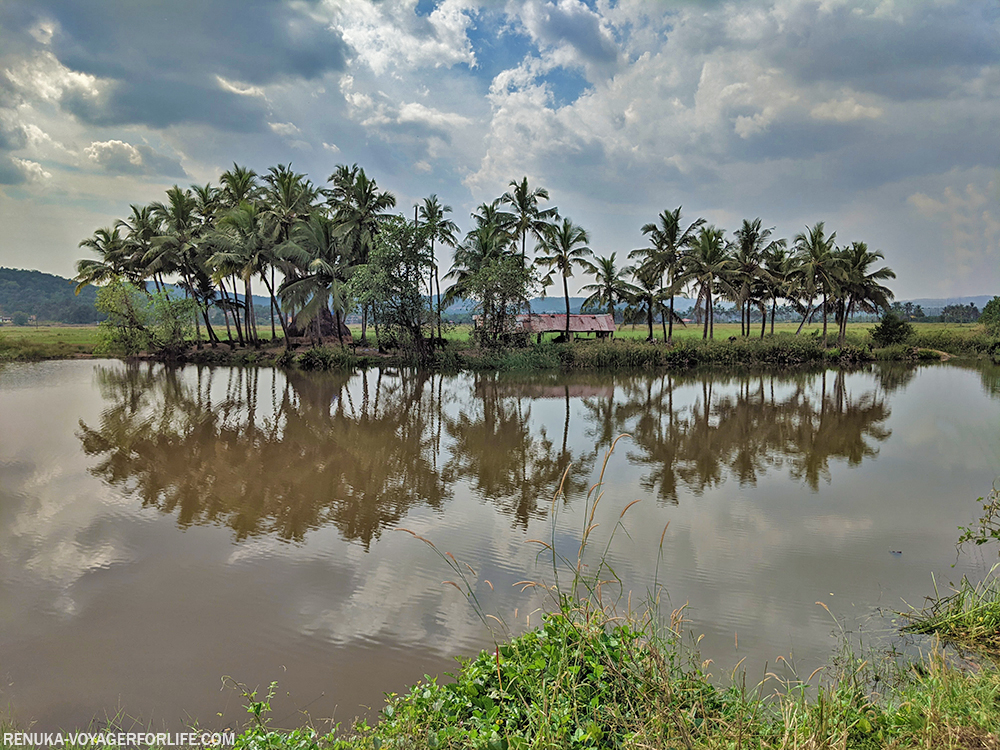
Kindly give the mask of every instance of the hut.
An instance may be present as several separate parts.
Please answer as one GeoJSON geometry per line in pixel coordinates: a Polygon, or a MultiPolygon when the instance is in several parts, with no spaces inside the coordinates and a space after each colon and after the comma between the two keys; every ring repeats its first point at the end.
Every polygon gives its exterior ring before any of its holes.
{"type": "MultiPolygon", "coordinates": [[[[613,316],[609,314],[570,314],[569,319],[569,330],[571,339],[581,333],[592,333],[598,338],[603,338],[613,337],[616,328],[613,316]]],[[[532,314],[516,316],[520,329],[529,334],[536,334],[539,342],[542,334],[550,332],[563,333],[567,330],[567,316],[563,314],[532,314]]]]}
{"type": "MultiPolygon", "coordinates": [[[[351,332],[343,320],[340,321],[339,336],[337,329],[337,322],[335,317],[328,308],[323,308],[319,314],[319,321],[320,331],[324,341],[337,341],[350,345],[353,341],[351,332]]],[[[316,323],[315,318],[307,324],[303,324],[299,314],[292,319],[289,315],[288,332],[290,338],[297,338],[312,337],[316,335],[316,323]]]]}

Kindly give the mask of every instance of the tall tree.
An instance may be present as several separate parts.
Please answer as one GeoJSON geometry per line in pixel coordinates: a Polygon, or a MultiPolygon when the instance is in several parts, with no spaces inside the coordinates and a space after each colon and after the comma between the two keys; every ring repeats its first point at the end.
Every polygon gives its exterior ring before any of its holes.
{"type": "Polygon", "coordinates": [[[894,296],[893,291],[879,282],[896,278],[892,269],[884,266],[876,269],[870,268],[885,257],[880,251],[871,252],[865,242],[854,242],[839,252],[842,263],[838,296],[840,305],[838,345],[842,347],[845,342],[847,322],[856,309],[871,313],[877,313],[879,309],[888,309],[894,296]]]}
{"type": "Polygon", "coordinates": [[[439,242],[444,245],[454,248],[457,243],[458,226],[454,221],[447,219],[445,215],[452,212],[451,206],[441,204],[435,193],[424,199],[419,209],[419,217],[426,229],[425,236],[429,237],[430,249],[430,259],[432,274],[429,285],[431,299],[433,300],[435,282],[437,289],[437,307],[436,311],[438,338],[442,338],[442,305],[440,285],[439,270],[435,254],[435,243],[439,242]]]}
{"type": "MultiPolygon", "coordinates": [[[[208,316],[208,305],[214,292],[210,283],[205,282],[210,277],[205,266],[201,243],[203,225],[197,213],[197,202],[191,192],[175,185],[167,191],[167,203],[159,202],[152,204],[153,214],[163,223],[163,233],[152,239],[151,255],[155,256],[153,262],[172,266],[182,276],[184,288],[191,294],[201,311],[210,340],[213,345],[218,341],[208,316]]],[[[197,347],[201,347],[200,326],[196,316],[197,347]]]]}
{"type": "MultiPolygon", "coordinates": [[[[826,237],[824,222],[817,222],[812,228],[806,227],[807,232],[797,234],[794,240],[794,244],[799,257],[806,290],[810,297],[808,310],[812,308],[812,301],[817,293],[822,294],[823,334],[823,346],[827,347],[828,297],[834,289],[841,272],[843,261],[836,253],[834,244],[836,232],[826,237]]],[[[808,316],[807,312],[802,324],[808,316]]]]}
{"type": "MultiPolygon", "coordinates": [[[[770,252],[787,244],[781,239],[771,240],[774,228],[763,228],[761,218],[750,220],[744,219],[741,228],[734,233],[736,238],[734,249],[732,269],[732,285],[735,293],[733,301],[740,307],[741,317],[741,335],[750,336],[750,307],[756,297],[761,298],[766,293],[767,275],[765,260],[770,252]]],[[[762,299],[757,300],[762,303],[762,299]]]]}
{"type": "Polygon", "coordinates": [[[625,276],[629,275],[633,272],[632,268],[627,266],[621,269],[616,268],[616,253],[613,252],[610,257],[597,257],[594,262],[588,262],[583,266],[586,272],[595,277],[595,283],[583,286],[580,290],[591,294],[582,302],[581,310],[599,309],[603,306],[614,319],[616,304],[630,301],[637,289],[625,280],[625,276]]]}
{"type": "Polygon", "coordinates": [[[539,243],[544,242],[544,236],[550,226],[559,219],[558,209],[554,207],[543,209],[538,206],[540,201],[549,200],[549,192],[544,188],[530,188],[526,175],[521,181],[512,180],[509,184],[510,189],[501,196],[500,203],[511,206],[513,213],[512,229],[514,236],[521,239],[522,264],[526,264],[526,239],[529,234],[533,235],[539,243]]]}
{"type": "Polygon", "coordinates": [[[716,290],[720,288],[725,292],[731,292],[732,288],[726,278],[732,267],[732,260],[722,229],[711,226],[702,226],[690,252],[686,254],[683,280],[694,284],[699,290],[699,301],[703,301],[705,306],[705,314],[703,338],[714,338],[714,302],[716,290]]]}
{"type": "Polygon", "coordinates": [[[643,225],[641,232],[650,238],[650,246],[633,250],[629,255],[630,259],[639,259],[642,266],[649,270],[659,278],[661,287],[669,299],[669,310],[664,316],[664,339],[668,342],[672,342],[673,324],[678,317],[674,310],[674,299],[679,287],[677,281],[683,252],[694,243],[697,231],[706,221],[701,217],[682,230],[681,207],[677,207],[674,211],[665,210],[657,217],[657,221],[643,225]]]}
{"type": "MultiPolygon", "coordinates": [[[[352,264],[362,265],[367,263],[368,256],[381,222],[392,216],[389,212],[396,204],[396,197],[391,193],[379,190],[374,179],[368,178],[364,169],[339,165],[329,179],[334,186],[326,191],[327,199],[337,221],[340,234],[348,239],[352,264]]],[[[367,304],[362,309],[362,342],[366,341],[367,325],[367,304]]]]}
{"type": "Polygon", "coordinates": [[[537,263],[549,267],[549,272],[543,279],[543,287],[552,284],[552,276],[557,270],[562,279],[566,308],[566,339],[570,341],[570,307],[568,287],[568,278],[572,276],[574,266],[586,268],[588,264],[586,258],[592,255],[592,250],[588,247],[589,235],[585,230],[572,222],[569,218],[565,218],[560,225],[550,225],[550,229],[542,233],[542,239],[537,247],[544,255],[538,258],[537,263]]]}

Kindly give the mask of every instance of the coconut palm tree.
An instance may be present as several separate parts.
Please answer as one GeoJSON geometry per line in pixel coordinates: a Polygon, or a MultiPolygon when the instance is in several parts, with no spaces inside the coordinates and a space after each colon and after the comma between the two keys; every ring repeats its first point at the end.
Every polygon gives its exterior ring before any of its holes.
{"type": "Polygon", "coordinates": [[[587,273],[592,274],[595,278],[595,283],[583,286],[580,291],[592,293],[582,303],[581,310],[598,309],[602,306],[606,308],[608,314],[614,318],[616,304],[630,301],[638,289],[626,281],[624,277],[633,273],[633,269],[627,266],[621,269],[616,268],[616,253],[613,252],[610,257],[597,257],[594,263],[586,262],[583,267],[587,273]]]}
{"type": "Polygon", "coordinates": [[[794,299],[794,291],[795,281],[798,274],[798,266],[796,257],[784,244],[776,245],[764,254],[764,267],[767,274],[765,278],[766,297],[771,300],[771,317],[770,332],[773,336],[777,302],[779,298],[794,299]]]}
{"type": "MultiPolygon", "coordinates": [[[[179,273],[183,280],[183,286],[192,296],[200,308],[212,346],[219,340],[211,325],[208,314],[208,306],[214,293],[210,284],[206,284],[209,275],[204,265],[205,257],[202,246],[203,224],[197,213],[197,201],[189,190],[182,190],[175,185],[167,191],[167,203],[157,202],[152,205],[153,216],[162,222],[164,233],[151,239],[151,248],[145,260],[151,268],[162,271],[169,268],[179,273]]],[[[201,347],[200,338],[200,326],[196,315],[197,346],[201,347]]]]}
{"type": "Polygon", "coordinates": [[[322,344],[322,328],[320,324],[323,310],[332,308],[335,315],[337,334],[343,348],[344,343],[340,333],[343,317],[347,311],[347,298],[345,286],[349,274],[347,245],[345,239],[339,236],[335,220],[316,212],[309,219],[296,225],[291,239],[285,246],[287,259],[294,262],[302,272],[296,276],[287,275],[278,292],[287,308],[300,308],[299,317],[305,325],[314,320],[319,343],[322,344]]]}
{"type": "Polygon", "coordinates": [[[659,308],[663,313],[662,296],[662,291],[660,283],[660,276],[655,268],[641,266],[632,273],[636,283],[633,287],[634,291],[630,301],[637,306],[640,313],[644,308],[646,315],[648,332],[647,341],[654,341],[653,326],[655,311],[659,308]]]}
{"type": "Polygon", "coordinates": [[[840,306],[838,344],[841,348],[845,342],[847,322],[856,309],[876,314],[879,309],[887,309],[895,295],[890,289],[879,282],[897,277],[890,267],[883,267],[871,270],[872,265],[884,259],[884,255],[879,251],[871,252],[865,242],[854,242],[849,246],[841,249],[839,253],[842,263],[842,272],[839,288],[839,302],[840,306]]]}
{"type": "MultiPolygon", "coordinates": [[[[267,268],[274,258],[277,241],[276,225],[268,219],[263,208],[256,202],[244,201],[237,207],[229,211],[219,220],[217,230],[212,234],[211,243],[215,251],[208,261],[209,266],[220,271],[237,274],[244,281],[245,317],[244,322],[248,337],[256,346],[260,345],[252,301],[252,281],[255,276],[259,276],[267,288],[271,298],[275,300],[275,291],[268,281],[267,268]]],[[[288,347],[287,331],[284,339],[288,347]]],[[[282,317],[283,330],[285,325],[282,317]]]]}
{"type": "MultiPolygon", "coordinates": [[[[293,227],[307,219],[315,209],[314,203],[319,193],[305,174],[295,173],[289,165],[280,165],[271,167],[263,178],[265,185],[261,198],[266,219],[273,223],[276,237],[279,247],[291,239],[293,227]]],[[[271,305],[271,317],[272,339],[275,338],[274,319],[276,315],[281,323],[284,335],[287,339],[287,329],[276,299],[272,294],[271,305]]],[[[276,289],[275,274],[276,256],[267,271],[270,275],[270,289],[276,289]]]]}
{"type": "Polygon", "coordinates": [[[714,302],[716,290],[720,290],[724,293],[732,293],[732,287],[726,278],[734,265],[722,229],[711,226],[702,226],[690,251],[684,255],[684,269],[681,277],[684,283],[691,283],[698,288],[698,300],[704,302],[705,314],[703,338],[714,338],[714,302]]]}
{"type": "Polygon", "coordinates": [[[650,246],[633,250],[629,255],[630,259],[639,259],[642,265],[652,270],[660,279],[660,284],[669,299],[669,312],[663,317],[664,339],[668,342],[672,342],[673,323],[680,318],[674,313],[674,298],[679,288],[676,282],[683,252],[694,242],[697,230],[706,222],[703,218],[698,218],[682,231],[681,214],[681,206],[672,211],[664,210],[658,217],[658,222],[645,224],[642,228],[642,233],[650,236],[650,246]]]}
{"type": "Polygon", "coordinates": [[[545,241],[543,235],[548,231],[547,227],[559,220],[558,209],[554,207],[543,209],[539,208],[539,201],[549,200],[549,192],[543,188],[530,189],[526,175],[520,182],[513,180],[509,183],[510,190],[504,193],[499,200],[501,204],[510,205],[513,212],[512,229],[514,236],[521,239],[522,264],[526,263],[526,239],[529,234],[534,235],[539,244],[545,241]]]}
{"type": "Polygon", "coordinates": [[[76,263],[77,274],[73,279],[78,282],[75,290],[77,295],[87,284],[103,284],[115,276],[126,275],[128,254],[125,238],[121,234],[119,226],[96,229],[92,237],[81,240],[78,246],[87,248],[98,254],[99,259],[82,259],[76,263]]]}
{"type": "Polygon", "coordinates": [[[816,293],[822,294],[823,331],[823,346],[827,347],[828,297],[833,290],[842,272],[843,261],[835,252],[835,244],[836,232],[826,237],[824,222],[818,222],[812,228],[806,227],[807,232],[796,235],[794,244],[799,257],[806,291],[809,296],[809,303],[806,314],[799,328],[800,332],[811,309],[816,293]]]}
{"type": "Polygon", "coordinates": [[[145,288],[144,279],[152,275],[156,291],[163,291],[162,279],[151,273],[144,259],[152,247],[152,239],[160,234],[160,220],[155,216],[151,206],[138,206],[134,204],[130,206],[131,214],[127,219],[117,221],[116,227],[124,230],[126,234],[125,241],[129,258],[129,264],[134,270],[134,282],[145,288]]]}
{"type": "MultiPolygon", "coordinates": [[[[333,188],[326,191],[327,201],[334,213],[340,236],[348,238],[352,264],[365,264],[380,223],[390,216],[389,212],[396,204],[396,197],[391,193],[379,190],[375,180],[368,178],[363,168],[348,167],[339,165],[328,181],[333,182],[333,188]]],[[[366,342],[367,322],[367,305],[362,310],[362,342],[366,342]]]]}
{"type": "Polygon", "coordinates": [[[562,277],[566,307],[566,339],[570,341],[570,307],[568,287],[568,278],[572,276],[574,265],[587,268],[586,258],[592,254],[592,250],[587,246],[589,235],[585,230],[572,222],[568,217],[559,225],[549,225],[550,229],[544,231],[537,249],[546,254],[536,260],[537,264],[549,267],[549,272],[543,279],[543,287],[553,283],[552,276],[557,270],[562,277]]]}
{"type": "Polygon", "coordinates": [[[430,296],[433,301],[434,294],[434,282],[437,286],[437,320],[438,338],[442,338],[442,310],[439,271],[435,255],[435,242],[454,248],[457,243],[457,233],[459,229],[456,223],[445,218],[445,214],[453,212],[451,206],[441,204],[435,193],[425,199],[419,209],[419,216],[426,229],[430,244],[430,260],[432,268],[432,276],[429,281],[430,296]]]}
{"type": "Polygon", "coordinates": [[[763,293],[766,293],[767,273],[765,262],[766,257],[776,249],[785,246],[786,242],[782,239],[770,240],[774,228],[762,228],[762,222],[759,217],[751,221],[744,219],[741,228],[735,231],[736,241],[733,254],[732,283],[735,294],[733,300],[740,308],[741,316],[741,335],[750,336],[750,307],[754,300],[755,292],[760,292],[758,302],[762,302],[763,293]]]}

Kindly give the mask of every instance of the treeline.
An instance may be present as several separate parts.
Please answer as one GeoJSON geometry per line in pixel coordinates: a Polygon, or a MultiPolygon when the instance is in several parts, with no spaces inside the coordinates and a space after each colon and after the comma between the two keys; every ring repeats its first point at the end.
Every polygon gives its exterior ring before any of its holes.
{"type": "Polygon", "coordinates": [[[0,267],[0,318],[9,319],[16,324],[25,325],[33,318],[37,321],[47,321],[67,323],[93,323],[104,317],[95,309],[96,290],[91,287],[83,288],[79,295],[74,295],[74,285],[65,278],[41,272],[0,267]]]}
{"type": "Polygon", "coordinates": [[[876,313],[888,307],[894,293],[881,283],[896,276],[889,268],[877,266],[884,256],[860,241],[840,247],[821,221],[789,241],[775,237],[759,218],[746,221],[731,235],[699,218],[685,226],[679,209],[667,210],[641,229],[649,244],[630,252],[620,265],[617,254],[595,257],[587,231],[550,205],[546,189],[530,186],[527,177],[512,181],[507,192],[472,213],[473,226],[465,235],[448,216],[453,210],[432,194],[415,207],[413,218],[394,212],[396,200],[356,165],[339,165],[323,187],[285,165],[272,166],[264,175],[234,164],[215,185],[170,188],[164,202],[132,206],[130,216],[80,242],[98,256],[78,262],[76,280],[83,286],[121,278],[144,290],[148,280],[159,292],[172,277],[196,305],[198,329],[203,323],[212,344],[220,340],[210,312],[220,309],[230,338],[245,344],[260,344],[257,317],[245,300],[252,298],[254,283],[264,286],[270,299],[272,338],[278,320],[285,340],[307,332],[321,343],[327,330],[340,337],[347,313],[360,312],[363,342],[372,323],[379,340],[426,351],[442,336],[442,307],[460,299],[473,303],[477,315],[476,340],[483,347],[524,340],[518,332],[517,315],[528,310],[531,297],[552,287],[564,298],[569,332],[569,279],[577,272],[591,277],[583,310],[613,312],[623,308],[625,321],[644,321],[653,340],[655,319],[661,319],[664,339],[672,340],[677,294],[695,297],[694,313],[705,338],[713,338],[716,305],[724,299],[738,308],[743,336],[764,335],[769,314],[772,332],[779,302],[801,315],[799,331],[810,318],[822,317],[824,345],[831,320],[842,344],[848,319],[858,312],[876,313]],[[452,249],[452,263],[445,274],[437,265],[436,250],[442,246],[452,249]]]}

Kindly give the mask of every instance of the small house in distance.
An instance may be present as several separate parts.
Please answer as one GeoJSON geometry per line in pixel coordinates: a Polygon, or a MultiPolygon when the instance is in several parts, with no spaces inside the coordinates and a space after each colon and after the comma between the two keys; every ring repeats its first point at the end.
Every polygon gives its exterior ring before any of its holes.
{"type": "MultiPolygon", "coordinates": [[[[598,338],[604,338],[613,337],[616,328],[613,316],[609,314],[570,314],[569,319],[569,329],[571,337],[581,333],[593,333],[598,338]]],[[[562,333],[566,331],[566,314],[535,314],[517,315],[517,320],[522,330],[529,334],[536,334],[539,341],[543,333],[562,333]]]]}

